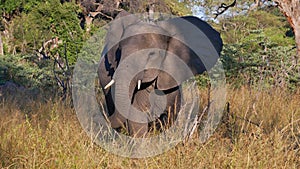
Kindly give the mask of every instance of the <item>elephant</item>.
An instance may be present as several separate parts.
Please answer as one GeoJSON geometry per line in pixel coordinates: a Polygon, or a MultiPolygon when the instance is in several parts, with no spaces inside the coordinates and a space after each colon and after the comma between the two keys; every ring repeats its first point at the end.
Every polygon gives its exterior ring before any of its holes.
{"type": "Polygon", "coordinates": [[[101,57],[98,69],[99,82],[105,97],[109,122],[112,128],[116,129],[125,126],[130,136],[141,137],[148,134],[150,122],[163,121],[164,126],[172,124],[181,108],[182,100],[181,86],[184,81],[195,75],[200,74],[212,68],[218,60],[223,44],[220,34],[207,23],[194,16],[187,16],[171,18],[155,22],[145,21],[139,17],[131,14],[125,11],[121,11],[117,16],[114,21],[110,26],[106,35],[105,44],[101,57]]]}

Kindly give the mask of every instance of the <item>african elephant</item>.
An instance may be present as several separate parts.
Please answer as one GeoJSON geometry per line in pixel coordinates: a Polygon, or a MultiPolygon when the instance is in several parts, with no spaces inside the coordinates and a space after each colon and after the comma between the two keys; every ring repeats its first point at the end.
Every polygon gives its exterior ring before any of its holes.
{"type": "Polygon", "coordinates": [[[218,32],[205,22],[194,16],[188,16],[168,19],[163,21],[151,22],[144,21],[138,17],[123,11],[116,17],[115,22],[111,24],[106,36],[105,45],[100,61],[98,71],[99,81],[105,96],[110,123],[112,128],[117,128],[126,124],[128,131],[131,136],[141,137],[149,131],[148,123],[167,116],[167,123],[172,123],[180,109],[182,101],[181,94],[181,83],[194,75],[200,74],[214,66],[220,54],[223,44],[218,32]]]}

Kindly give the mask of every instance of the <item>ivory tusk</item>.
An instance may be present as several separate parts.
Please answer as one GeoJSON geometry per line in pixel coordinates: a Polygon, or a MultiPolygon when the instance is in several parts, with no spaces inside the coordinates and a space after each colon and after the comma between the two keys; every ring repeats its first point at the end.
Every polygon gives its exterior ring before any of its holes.
{"type": "Polygon", "coordinates": [[[108,88],[115,83],[115,80],[113,79],[103,88],[106,89],[108,88]]]}
{"type": "Polygon", "coordinates": [[[140,89],[141,85],[141,80],[138,80],[138,91],[140,89]]]}

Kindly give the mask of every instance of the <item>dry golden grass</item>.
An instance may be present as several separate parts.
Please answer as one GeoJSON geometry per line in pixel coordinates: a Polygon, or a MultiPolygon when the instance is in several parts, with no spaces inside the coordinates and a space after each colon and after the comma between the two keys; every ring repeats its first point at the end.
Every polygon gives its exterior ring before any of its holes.
{"type": "Polygon", "coordinates": [[[125,158],[110,154],[92,142],[91,140],[82,129],[77,119],[74,111],[70,106],[66,106],[58,101],[50,101],[46,103],[33,102],[19,108],[15,105],[13,101],[1,101],[0,106],[0,165],[4,168],[117,168],[196,168],[300,168],[300,91],[292,93],[286,92],[279,89],[267,91],[258,91],[243,88],[236,90],[228,89],[227,99],[230,104],[229,112],[227,112],[222,123],[212,137],[204,144],[199,143],[196,136],[185,145],[181,144],[163,154],[154,157],[142,159],[133,159],[125,158]]]}

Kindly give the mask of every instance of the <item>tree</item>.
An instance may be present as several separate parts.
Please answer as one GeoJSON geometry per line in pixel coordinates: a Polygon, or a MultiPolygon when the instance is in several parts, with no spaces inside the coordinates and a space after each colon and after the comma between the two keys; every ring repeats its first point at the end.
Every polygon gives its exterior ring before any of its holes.
{"type": "Polygon", "coordinates": [[[222,59],[228,82],[234,87],[238,87],[242,85],[249,85],[260,88],[267,88],[277,86],[293,90],[300,86],[300,75],[296,66],[294,65],[295,61],[294,55],[296,51],[295,49],[291,50],[295,44],[294,37],[290,36],[288,33],[292,31],[288,23],[277,7],[272,7],[269,11],[262,9],[254,10],[246,15],[240,15],[222,20],[217,24],[213,25],[221,32],[224,42],[223,55],[222,59]]]}
{"type": "Polygon", "coordinates": [[[287,18],[288,21],[293,29],[295,37],[295,41],[297,46],[297,56],[299,59],[300,55],[300,1],[298,0],[274,0],[278,5],[279,8],[287,18]]]}
{"type": "Polygon", "coordinates": [[[91,29],[92,24],[95,19],[100,18],[103,20],[111,21],[121,10],[125,10],[134,13],[139,13],[146,12],[150,5],[154,5],[154,12],[171,13],[175,15],[180,15],[191,14],[191,7],[190,2],[183,2],[176,0],[137,0],[100,0],[102,1],[96,0],[83,0],[78,2],[83,10],[82,14],[83,28],[87,28],[86,29],[88,33],[91,29]]]}
{"type": "Polygon", "coordinates": [[[20,53],[24,54],[41,52],[46,55],[50,54],[63,56],[65,51],[63,44],[67,44],[67,55],[71,65],[73,63],[76,61],[76,52],[80,50],[80,47],[83,40],[83,32],[79,25],[80,21],[77,16],[80,10],[78,6],[74,3],[65,3],[61,4],[59,0],[48,0],[46,1],[37,3],[37,5],[33,6],[27,12],[23,12],[19,15],[15,15],[10,23],[7,30],[12,36],[7,37],[6,41],[9,47],[8,49],[8,53],[20,53]]]}
{"type": "MultiPolygon", "coordinates": [[[[268,7],[273,6],[274,6],[278,7],[285,16],[287,20],[292,28],[294,33],[297,50],[297,58],[299,58],[300,56],[300,1],[298,0],[250,0],[242,0],[236,2],[238,3],[235,8],[230,10],[230,12],[235,14],[242,11],[250,12],[254,10],[261,9],[268,9],[268,7]]],[[[216,3],[222,4],[218,6],[220,7],[223,6],[224,1],[225,2],[229,4],[230,1],[235,1],[233,0],[224,0],[211,2],[210,0],[204,0],[203,3],[207,3],[208,9],[215,9],[216,3]]]]}

